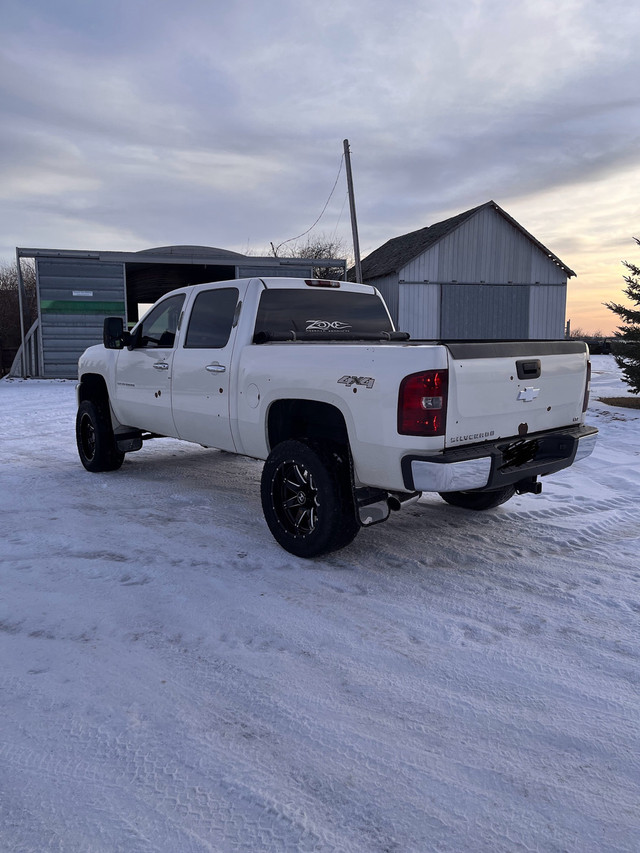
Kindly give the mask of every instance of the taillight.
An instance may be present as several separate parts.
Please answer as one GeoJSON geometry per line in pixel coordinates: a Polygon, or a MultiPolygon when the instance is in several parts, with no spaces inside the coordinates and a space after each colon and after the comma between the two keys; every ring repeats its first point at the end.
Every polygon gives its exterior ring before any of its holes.
{"type": "Polygon", "coordinates": [[[583,414],[587,410],[590,394],[591,367],[591,362],[588,360],[587,362],[586,379],[584,396],[582,410],[583,414]]]}
{"type": "Polygon", "coordinates": [[[398,433],[406,435],[429,436],[436,436],[445,434],[448,381],[448,371],[444,369],[426,371],[409,375],[402,380],[399,391],[398,412],[398,433]]]}

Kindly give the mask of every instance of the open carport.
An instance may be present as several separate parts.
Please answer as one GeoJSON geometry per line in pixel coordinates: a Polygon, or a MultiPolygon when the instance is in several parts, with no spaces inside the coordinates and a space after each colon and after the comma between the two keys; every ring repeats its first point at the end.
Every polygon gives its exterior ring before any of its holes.
{"type": "MultiPolygon", "coordinates": [[[[138,320],[141,306],[154,302],[167,291],[190,284],[258,276],[312,277],[317,266],[328,266],[339,270],[343,278],[347,262],[337,259],[308,259],[249,256],[223,249],[199,246],[169,246],[133,252],[100,251],[94,252],[70,250],[16,248],[18,271],[23,258],[33,258],[36,269],[38,316],[30,329],[22,328],[22,344],[11,370],[12,376],[51,378],[76,378],[78,357],[87,347],[101,341],[104,317],[120,316],[131,325],[138,320]]],[[[20,280],[21,298],[24,289],[20,280]]]]}

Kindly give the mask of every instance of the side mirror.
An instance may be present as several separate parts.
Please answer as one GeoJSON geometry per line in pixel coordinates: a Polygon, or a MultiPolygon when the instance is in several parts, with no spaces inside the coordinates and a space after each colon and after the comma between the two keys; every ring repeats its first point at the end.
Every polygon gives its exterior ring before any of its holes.
{"type": "Polygon", "coordinates": [[[105,348],[112,349],[121,349],[130,343],[130,333],[124,331],[124,323],[122,317],[109,317],[104,319],[103,334],[103,341],[105,348]]]}

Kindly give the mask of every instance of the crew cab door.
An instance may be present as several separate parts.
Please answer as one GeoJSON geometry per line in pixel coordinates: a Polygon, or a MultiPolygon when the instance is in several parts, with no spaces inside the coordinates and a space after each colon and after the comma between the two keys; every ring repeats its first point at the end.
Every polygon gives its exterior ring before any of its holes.
{"type": "Polygon", "coordinates": [[[167,436],[176,436],[171,407],[172,362],[175,350],[175,341],[185,295],[181,293],[170,296],[158,303],[133,331],[132,346],[119,352],[117,363],[114,408],[121,423],[154,433],[167,436]]]}
{"type": "Polygon", "coordinates": [[[229,451],[235,451],[230,422],[230,396],[231,360],[240,295],[238,287],[227,287],[200,290],[195,297],[186,328],[181,335],[181,342],[173,363],[172,403],[174,420],[178,436],[182,439],[229,451]]]}

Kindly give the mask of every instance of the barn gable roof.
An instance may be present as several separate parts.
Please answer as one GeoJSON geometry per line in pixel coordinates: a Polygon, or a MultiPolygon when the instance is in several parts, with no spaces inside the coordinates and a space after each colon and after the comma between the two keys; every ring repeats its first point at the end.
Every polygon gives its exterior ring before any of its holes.
{"type": "Polygon", "coordinates": [[[492,208],[533,243],[554,263],[563,269],[569,277],[577,275],[573,271],[492,200],[448,219],[410,233],[391,239],[363,259],[361,263],[363,280],[369,280],[394,273],[424,253],[428,249],[482,210],[492,208]]]}

